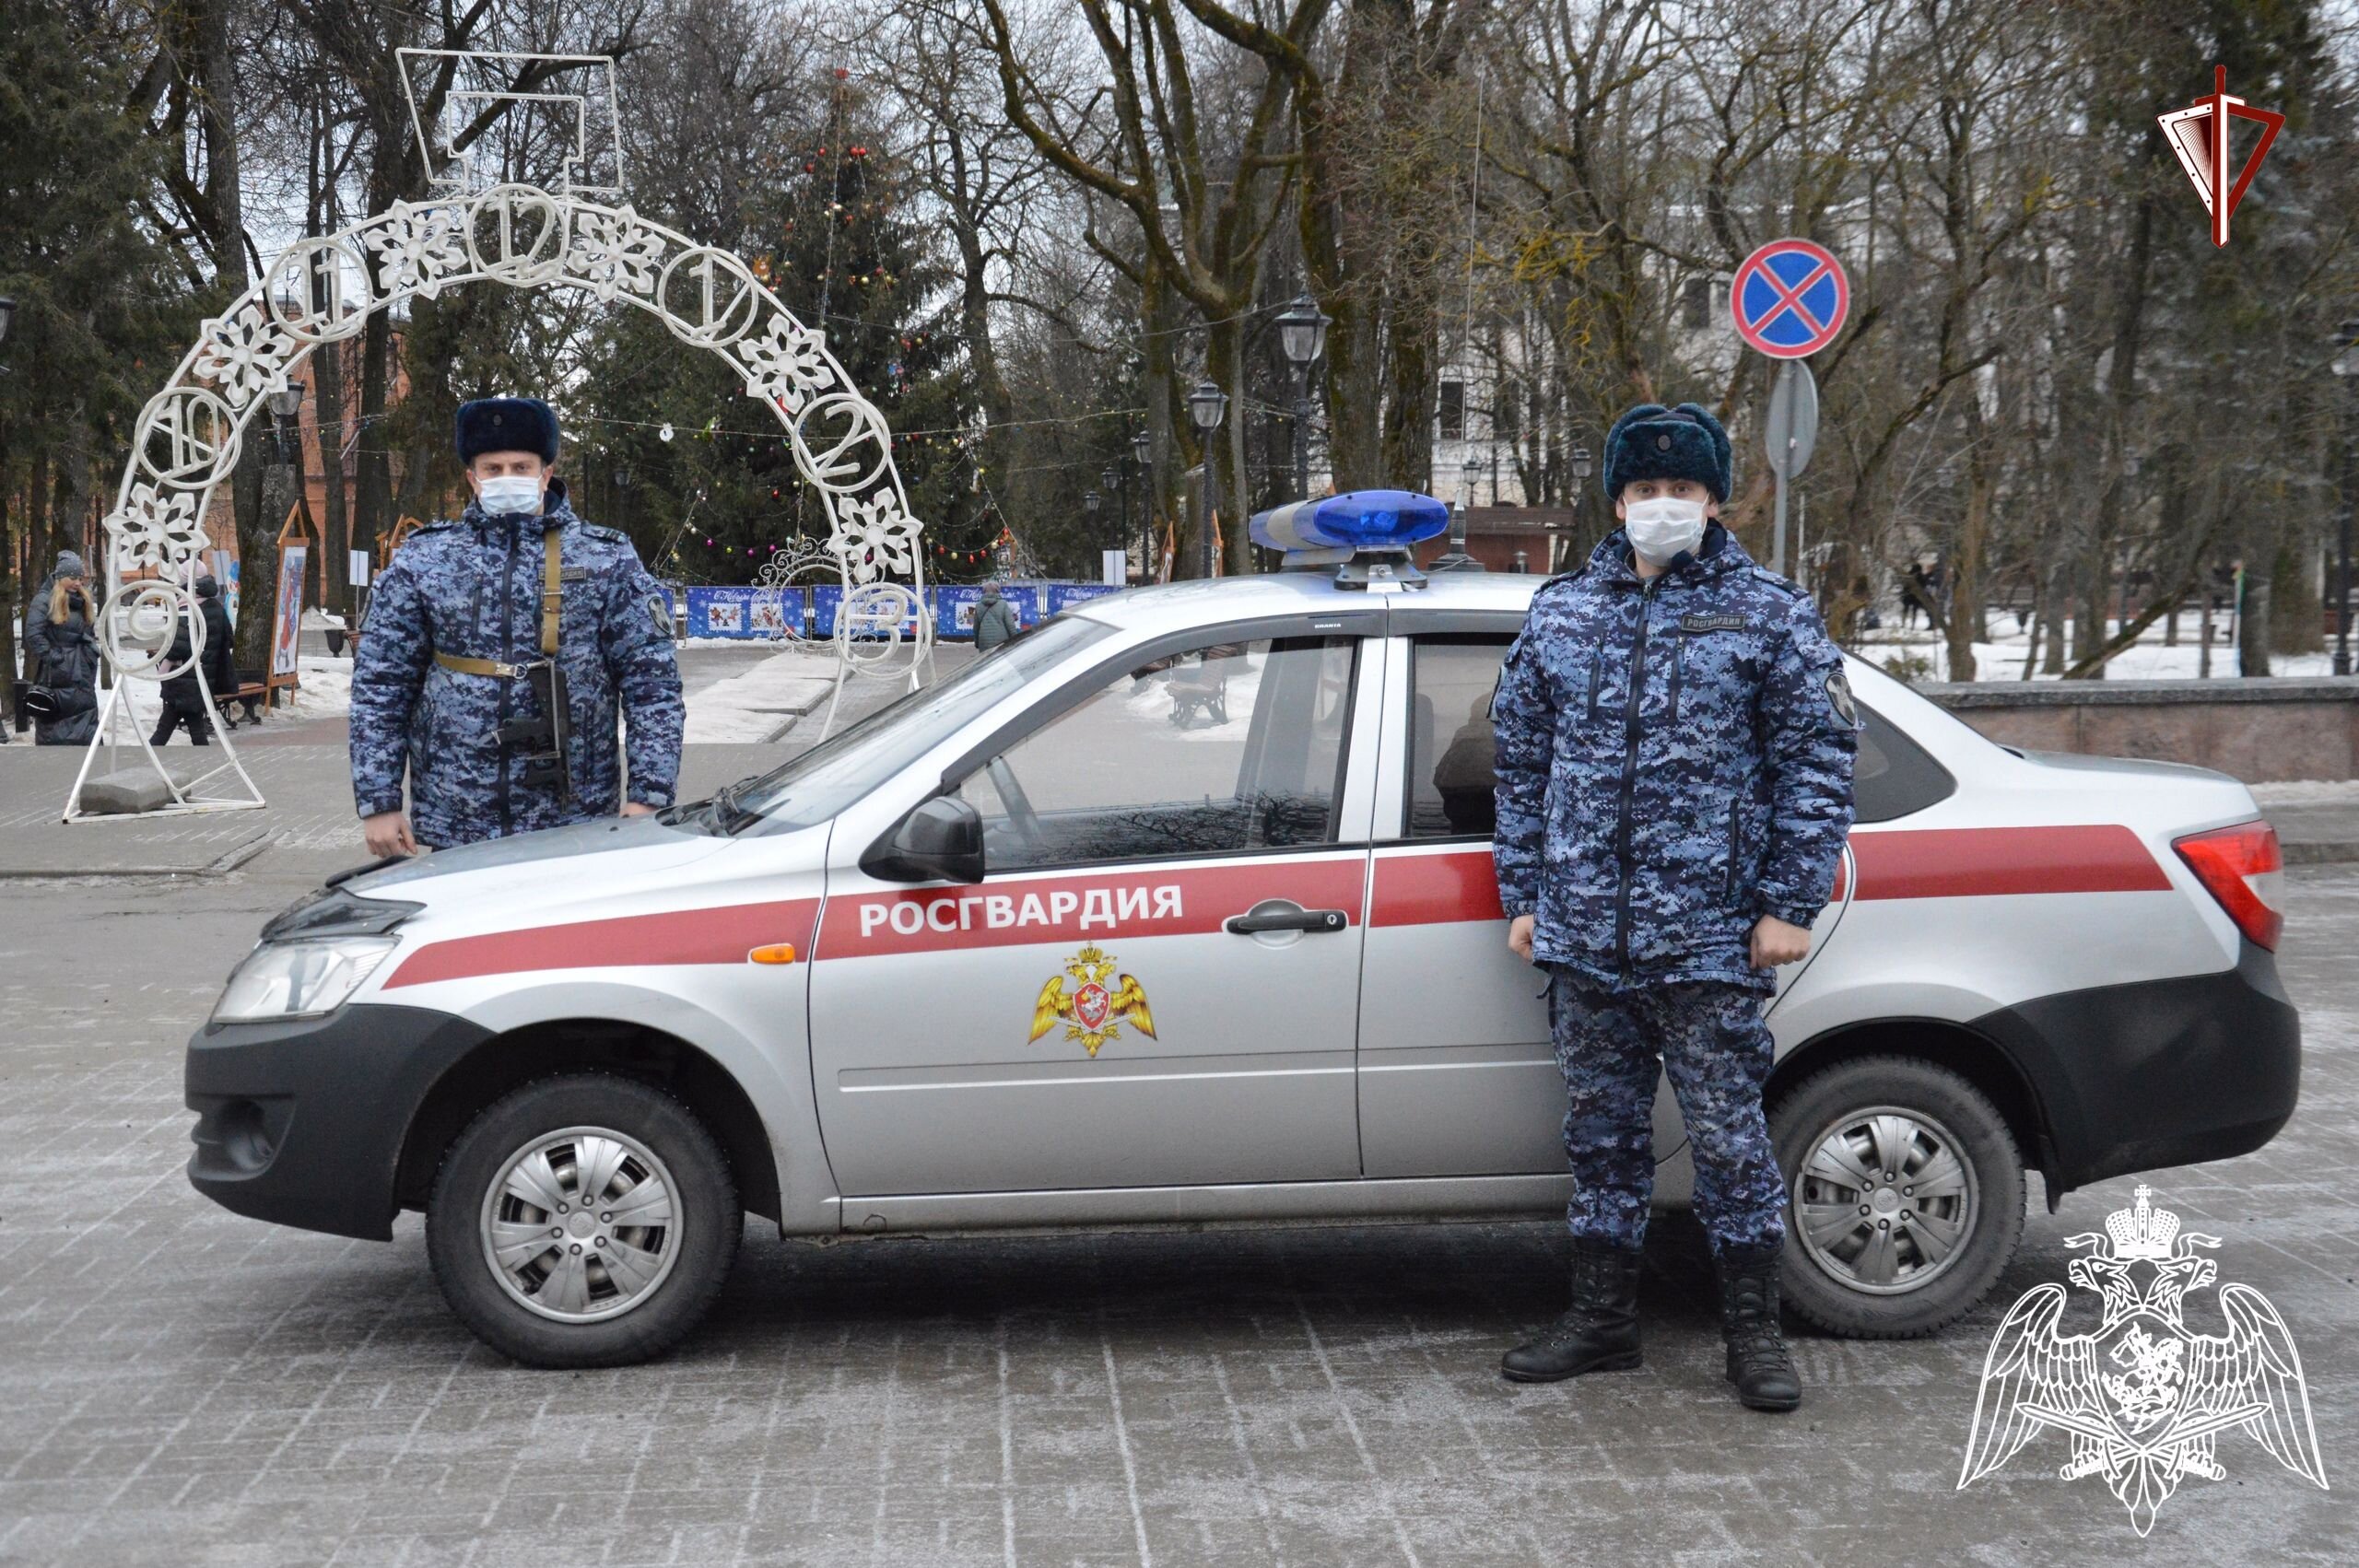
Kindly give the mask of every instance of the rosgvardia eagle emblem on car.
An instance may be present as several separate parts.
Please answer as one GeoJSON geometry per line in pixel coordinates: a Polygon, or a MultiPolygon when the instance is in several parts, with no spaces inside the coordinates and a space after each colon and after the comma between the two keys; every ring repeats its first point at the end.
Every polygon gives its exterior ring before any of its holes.
{"type": "Polygon", "coordinates": [[[2044,1427],[2068,1433],[2072,1453],[2058,1472],[2065,1480],[2102,1474],[2142,1537],[2152,1530],[2157,1510],[2188,1474],[2220,1480],[2226,1473],[2213,1452],[2218,1433],[2241,1427],[2281,1464],[2324,1490],[2327,1486],[2299,1356],[2284,1321],[2267,1299],[2249,1286],[2230,1282],[2217,1293],[2226,1334],[2191,1334],[2184,1322],[2186,1293],[2212,1284],[2217,1265],[2194,1250],[2218,1248],[2218,1237],[2181,1232],[2176,1213],[2151,1206],[2151,1188],[2139,1186],[2134,1207],[2111,1213],[2103,1236],[2089,1233],[2068,1238],[2068,1246],[2102,1249],[2070,1264],[2071,1281],[2100,1295],[2100,1322],[2087,1335],[2059,1332],[2068,1293],[2054,1283],[2036,1286],[2020,1298],[1994,1335],[1984,1369],[1959,1490],[1996,1471],[2044,1427]]]}
{"type": "Polygon", "coordinates": [[[1130,1023],[1144,1036],[1154,1039],[1156,1032],[1144,988],[1134,976],[1116,973],[1117,961],[1094,945],[1085,946],[1065,963],[1065,973],[1050,977],[1039,995],[1029,1041],[1038,1042],[1062,1020],[1067,1040],[1082,1043],[1093,1059],[1103,1044],[1120,1037],[1121,1023],[1130,1023]]]}

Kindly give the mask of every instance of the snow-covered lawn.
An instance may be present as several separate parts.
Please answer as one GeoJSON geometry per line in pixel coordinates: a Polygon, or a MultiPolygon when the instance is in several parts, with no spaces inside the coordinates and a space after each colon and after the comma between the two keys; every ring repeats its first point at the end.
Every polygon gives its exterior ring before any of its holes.
{"type": "MultiPolygon", "coordinates": [[[[2137,643],[2107,662],[2107,679],[2198,679],[2201,662],[2200,610],[2186,610],[2179,613],[2179,640],[2176,646],[2165,646],[2165,627],[2161,620],[2145,629],[2137,643]]],[[[1948,680],[1947,648],[1929,628],[1887,626],[1866,634],[1851,651],[1882,668],[1920,660],[1931,669],[1907,669],[1908,679],[1948,680]]],[[[1975,643],[1978,681],[2021,680],[2030,640],[2022,629],[2013,629],[1990,642],[1975,643]]],[[[2282,676],[2330,674],[2330,653],[2280,655],[2272,660],[2271,674],[2282,676]]],[[[2239,673],[2237,649],[2231,644],[2217,639],[2228,625],[2224,616],[2216,616],[2210,677],[2233,679],[2239,673]]],[[[1993,630],[2015,626],[2012,613],[1992,610],[1989,621],[1993,630]]],[[[2118,635],[2121,622],[2108,621],[2107,637],[2118,635]]],[[[2032,679],[2055,679],[2034,670],[2032,679]]]]}

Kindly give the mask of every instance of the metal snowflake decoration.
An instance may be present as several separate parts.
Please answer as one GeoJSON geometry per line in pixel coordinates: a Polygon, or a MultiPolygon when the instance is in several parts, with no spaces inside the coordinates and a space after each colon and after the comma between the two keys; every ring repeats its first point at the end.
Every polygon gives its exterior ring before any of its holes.
{"type": "Polygon", "coordinates": [[[446,203],[417,206],[397,199],[388,212],[360,229],[362,241],[378,258],[379,286],[388,296],[414,290],[429,298],[437,298],[443,282],[468,270],[464,216],[446,203]]]}
{"type": "Polygon", "coordinates": [[[250,297],[234,310],[204,322],[194,367],[194,372],[214,381],[222,397],[233,408],[242,408],[265,392],[284,386],[288,364],[302,346],[268,316],[260,300],[250,297]]]}
{"type": "Polygon", "coordinates": [[[734,350],[750,368],[745,385],[748,395],[774,400],[789,415],[800,414],[811,396],[828,388],[835,380],[822,333],[804,327],[782,313],[772,318],[763,336],[741,339],[734,350]]]}
{"type": "Polygon", "coordinates": [[[569,274],[588,283],[600,301],[610,301],[622,292],[646,297],[655,287],[663,253],[663,239],[641,224],[634,211],[628,205],[613,213],[583,212],[576,221],[566,261],[569,274]]]}
{"type": "Polygon", "coordinates": [[[898,495],[886,490],[867,498],[847,500],[839,509],[837,528],[827,547],[841,561],[849,579],[864,585],[886,576],[914,572],[921,526],[904,510],[898,495]]]}
{"type": "Polygon", "coordinates": [[[119,575],[150,572],[167,574],[196,556],[208,542],[196,514],[194,497],[186,491],[161,491],[145,483],[135,483],[117,509],[104,520],[102,526],[112,542],[111,566],[119,575]]]}

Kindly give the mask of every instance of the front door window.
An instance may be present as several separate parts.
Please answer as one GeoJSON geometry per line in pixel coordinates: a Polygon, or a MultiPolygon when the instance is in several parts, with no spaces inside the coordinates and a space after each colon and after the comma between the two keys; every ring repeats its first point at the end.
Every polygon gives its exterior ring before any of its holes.
{"type": "Polygon", "coordinates": [[[1215,643],[1151,661],[1123,673],[1013,744],[960,783],[960,793],[985,819],[987,864],[992,872],[1310,847],[1333,842],[1356,638],[1291,638],[1215,643]]]}

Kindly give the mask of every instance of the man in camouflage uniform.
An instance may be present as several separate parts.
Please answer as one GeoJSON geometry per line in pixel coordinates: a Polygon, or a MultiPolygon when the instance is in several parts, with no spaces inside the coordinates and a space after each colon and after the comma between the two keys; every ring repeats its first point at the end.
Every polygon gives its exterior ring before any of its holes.
{"type": "Polygon", "coordinates": [[[466,403],[457,413],[455,444],[475,497],[461,518],[416,530],[378,578],[355,659],[349,747],[357,803],[370,852],[383,856],[452,846],[602,816],[646,814],[672,803],[680,757],[684,708],[665,596],[622,532],[580,521],[552,469],[559,444],[556,414],[537,399],[500,398],[466,403]],[[569,733],[560,766],[538,721],[547,716],[528,667],[544,660],[547,641],[565,680],[569,733]],[[628,797],[623,802],[616,735],[618,716],[628,731],[628,797]],[[409,775],[409,814],[404,815],[404,767],[409,775]],[[552,585],[547,541],[557,544],[552,585]]]}
{"type": "Polygon", "coordinates": [[[1573,1305],[1559,1323],[1503,1360],[1509,1379],[1537,1382],[1640,1364],[1635,1288],[1653,1178],[1650,1114],[1659,1071],[1668,1071],[1695,1155],[1695,1207],[1715,1250],[1730,1379],[1754,1409],[1793,1410],[1801,1390],[1777,1322],[1783,1193],[1762,1109],[1773,1044],[1762,1014],[1777,966],[1806,956],[1810,926],[1828,896],[1851,819],[1857,720],[1839,658],[1807,592],[1756,567],[1715,517],[1731,492],[1731,445],[1717,419],[1694,404],[1637,406],[1616,422],[1605,444],[1604,481],[1622,523],[1580,569],[1543,585],[1504,668],[1493,707],[1497,757],[1496,872],[1514,951],[1548,969],[1553,1040],[1569,1094],[1565,1140],[1578,1188],[1567,1214],[1574,1242],[1573,1305]]]}

